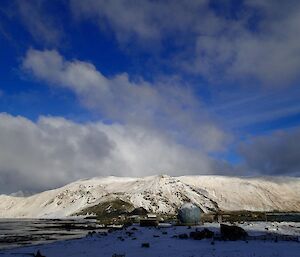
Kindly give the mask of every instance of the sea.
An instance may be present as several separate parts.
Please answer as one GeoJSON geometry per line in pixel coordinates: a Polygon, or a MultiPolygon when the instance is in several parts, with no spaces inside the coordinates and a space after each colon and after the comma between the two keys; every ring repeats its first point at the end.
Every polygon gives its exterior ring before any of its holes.
{"type": "Polygon", "coordinates": [[[48,243],[56,241],[63,240],[73,239],[85,237],[89,232],[96,231],[106,231],[102,228],[96,223],[96,220],[72,219],[65,219],[61,220],[57,219],[0,219],[0,249],[13,248],[21,246],[41,244],[48,243]]]}

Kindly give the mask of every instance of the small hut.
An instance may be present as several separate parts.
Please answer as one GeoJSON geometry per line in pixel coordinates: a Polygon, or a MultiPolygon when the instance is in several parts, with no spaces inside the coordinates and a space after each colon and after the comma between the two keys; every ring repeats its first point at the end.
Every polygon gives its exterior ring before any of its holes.
{"type": "Polygon", "coordinates": [[[159,221],[157,219],[156,215],[151,215],[149,213],[145,219],[140,219],[140,226],[143,227],[157,227],[159,225],[159,221]]]}
{"type": "Polygon", "coordinates": [[[182,205],[178,211],[178,218],[181,224],[191,225],[195,225],[200,223],[201,213],[201,211],[199,207],[191,203],[186,203],[182,205]]]}

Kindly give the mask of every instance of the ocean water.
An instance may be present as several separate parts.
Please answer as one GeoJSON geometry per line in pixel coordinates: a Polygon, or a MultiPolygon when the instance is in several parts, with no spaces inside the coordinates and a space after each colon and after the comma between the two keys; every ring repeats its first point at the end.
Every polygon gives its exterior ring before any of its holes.
{"type": "Polygon", "coordinates": [[[266,215],[268,221],[288,222],[300,222],[300,213],[268,213],[267,216],[266,215]]]}
{"type": "Polygon", "coordinates": [[[32,219],[0,219],[0,249],[12,248],[20,246],[38,244],[57,241],[62,240],[80,238],[86,236],[89,231],[97,230],[97,231],[101,230],[94,220],[66,220],[32,219]]]}

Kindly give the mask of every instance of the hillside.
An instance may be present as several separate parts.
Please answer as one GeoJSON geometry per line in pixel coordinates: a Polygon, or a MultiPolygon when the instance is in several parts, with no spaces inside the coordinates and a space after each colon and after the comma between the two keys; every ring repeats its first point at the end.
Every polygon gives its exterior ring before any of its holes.
{"type": "Polygon", "coordinates": [[[240,210],[261,211],[270,211],[274,210],[283,211],[300,211],[300,178],[245,178],[214,176],[192,176],[172,177],[164,175],[139,178],[113,177],[103,177],[77,181],[60,188],[43,192],[38,194],[27,197],[16,197],[4,195],[0,195],[0,218],[59,218],[74,215],[84,209],[89,208],[103,202],[107,202],[119,199],[135,207],[143,207],[150,212],[161,213],[175,213],[177,208],[185,201],[190,201],[196,204],[205,212],[221,210],[234,211],[240,210]]]}

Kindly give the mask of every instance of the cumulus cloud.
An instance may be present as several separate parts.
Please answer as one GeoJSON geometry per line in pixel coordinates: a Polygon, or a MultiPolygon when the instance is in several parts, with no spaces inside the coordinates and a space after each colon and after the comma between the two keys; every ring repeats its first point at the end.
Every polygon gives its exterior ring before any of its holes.
{"type": "Polygon", "coordinates": [[[243,157],[245,162],[244,166],[247,170],[251,170],[260,173],[270,175],[289,175],[300,176],[300,147],[299,143],[300,137],[300,129],[298,128],[290,131],[277,131],[270,135],[259,136],[252,138],[246,142],[240,144],[239,151],[243,157]]]}
{"type": "MultiPolygon", "coordinates": [[[[287,85],[299,78],[300,60],[299,56],[300,48],[300,14],[300,1],[290,1],[286,2],[265,0],[259,1],[243,1],[240,7],[232,7],[230,1],[219,1],[218,5],[222,5],[223,12],[218,12],[218,8],[213,8],[214,2],[209,0],[189,1],[153,1],[149,0],[137,1],[111,1],[97,0],[85,1],[71,0],[70,4],[75,17],[82,19],[96,20],[102,30],[107,26],[114,31],[116,36],[120,43],[135,42],[146,42],[153,41],[162,42],[171,38],[175,45],[181,47],[182,51],[177,52],[172,59],[172,64],[188,72],[201,75],[207,79],[216,82],[224,79],[235,80],[244,80],[249,79],[269,85],[287,85]],[[236,11],[232,15],[232,10],[236,11]]],[[[154,44],[150,44],[152,49],[154,44]]]]}
{"type": "Polygon", "coordinates": [[[210,117],[201,104],[193,95],[191,91],[177,80],[173,79],[162,81],[152,84],[141,79],[134,81],[130,80],[127,73],[119,74],[112,77],[105,77],[92,63],[76,60],[66,61],[56,50],[48,51],[50,50],[40,51],[31,49],[27,53],[23,61],[23,69],[30,72],[37,78],[57,87],[62,87],[70,89],[76,94],[83,105],[99,112],[107,118],[115,122],[120,122],[158,130],[162,133],[166,133],[176,139],[188,144],[195,144],[205,151],[214,151],[224,149],[224,144],[228,141],[229,137],[210,117]]]}
{"type": "Polygon", "coordinates": [[[0,117],[0,142],[1,146],[0,155],[0,184],[1,192],[30,191],[37,191],[55,187],[85,177],[112,175],[125,176],[141,176],[160,173],[167,173],[173,175],[188,173],[212,173],[217,163],[211,159],[205,154],[185,147],[152,130],[148,131],[135,126],[107,125],[100,122],[80,124],[61,118],[51,117],[40,117],[37,122],[33,122],[23,117],[9,115],[2,113],[0,117]]]}
{"type": "Polygon", "coordinates": [[[104,119],[110,121],[108,125],[100,121],[81,124],[70,121],[60,117],[41,117],[35,122],[19,116],[15,117],[7,114],[0,114],[0,165],[1,191],[11,192],[18,191],[37,191],[58,186],[85,177],[112,175],[123,176],[142,176],[160,173],[166,173],[171,175],[194,174],[204,174],[228,172],[229,168],[226,162],[217,161],[210,157],[211,152],[223,151],[230,136],[219,127],[195,98],[188,88],[183,85],[179,86],[176,79],[150,83],[141,79],[131,80],[126,73],[108,77],[104,76],[93,64],[77,60],[67,60],[56,51],[41,51],[30,49],[23,60],[22,68],[36,78],[56,88],[63,88],[71,90],[85,107],[102,114],[104,119]]]}

